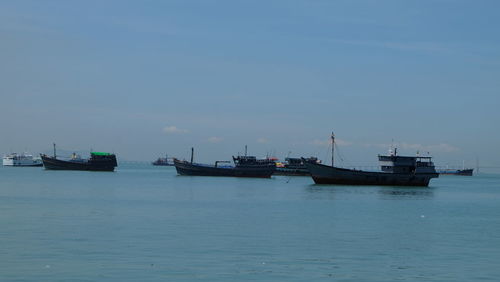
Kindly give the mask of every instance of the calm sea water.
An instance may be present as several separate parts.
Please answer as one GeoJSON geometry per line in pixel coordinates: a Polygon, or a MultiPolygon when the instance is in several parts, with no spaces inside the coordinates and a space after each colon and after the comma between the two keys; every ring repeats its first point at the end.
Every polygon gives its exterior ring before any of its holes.
{"type": "Polygon", "coordinates": [[[271,179],[245,179],[177,176],[174,168],[143,165],[122,165],[115,173],[65,171],[47,171],[40,168],[0,167],[0,281],[321,281],[392,281],[396,280],[447,281],[500,281],[500,176],[484,175],[469,177],[445,176],[433,180],[428,188],[319,186],[306,177],[275,177],[271,179]]]}

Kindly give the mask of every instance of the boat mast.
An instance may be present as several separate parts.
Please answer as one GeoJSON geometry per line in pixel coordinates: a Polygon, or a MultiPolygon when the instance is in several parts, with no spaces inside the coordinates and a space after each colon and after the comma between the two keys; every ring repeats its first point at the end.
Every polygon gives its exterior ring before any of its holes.
{"type": "Polygon", "coordinates": [[[194,149],[194,147],[192,147],[191,150],[191,165],[193,163],[194,149]]]}
{"type": "Polygon", "coordinates": [[[53,155],[55,159],[56,157],[56,145],[57,144],[53,143],[53,155]]]}
{"type": "Polygon", "coordinates": [[[247,156],[247,145],[245,145],[245,155],[243,156],[247,156]]]}
{"type": "Polygon", "coordinates": [[[332,154],[331,158],[332,168],[334,165],[334,146],[335,142],[334,144],[335,139],[333,131],[331,135],[332,143],[332,154]]]}

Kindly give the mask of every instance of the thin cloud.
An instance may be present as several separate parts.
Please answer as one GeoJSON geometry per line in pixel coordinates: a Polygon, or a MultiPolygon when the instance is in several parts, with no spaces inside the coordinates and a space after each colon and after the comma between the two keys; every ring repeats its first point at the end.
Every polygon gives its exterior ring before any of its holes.
{"type": "Polygon", "coordinates": [[[389,144],[380,143],[378,144],[364,144],[365,148],[366,147],[389,148],[394,147],[401,149],[408,150],[412,150],[424,152],[444,152],[446,153],[459,151],[459,148],[449,144],[445,143],[426,145],[415,143],[409,143],[401,142],[403,143],[389,144]]]}
{"type": "Polygon", "coordinates": [[[211,143],[219,143],[223,141],[224,139],[220,137],[214,137],[216,136],[208,138],[208,140],[207,141],[211,143]]]}
{"type": "Polygon", "coordinates": [[[184,134],[189,132],[188,130],[184,129],[177,128],[176,126],[167,126],[163,128],[163,132],[167,134],[184,134]]]}
{"type": "Polygon", "coordinates": [[[257,142],[258,143],[265,144],[269,143],[269,140],[265,138],[260,138],[256,140],[257,142]]]}

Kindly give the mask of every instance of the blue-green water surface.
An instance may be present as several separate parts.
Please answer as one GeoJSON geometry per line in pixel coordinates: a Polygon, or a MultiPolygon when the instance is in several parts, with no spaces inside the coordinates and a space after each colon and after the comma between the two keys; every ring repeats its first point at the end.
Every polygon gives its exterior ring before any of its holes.
{"type": "Polygon", "coordinates": [[[147,165],[121,165],[115,173],[67,171],[48,171],[41,168],[0,167],[0,281],[397,281],[500,281],[500,177],[496,175],[482,175],[470,177],[446,176],[432,180],[429,188],[338,186],[313,185],[309,177],[274,177],[270,179],[251,179],[177,176],[174,167],[155,167],[147,165]]]}

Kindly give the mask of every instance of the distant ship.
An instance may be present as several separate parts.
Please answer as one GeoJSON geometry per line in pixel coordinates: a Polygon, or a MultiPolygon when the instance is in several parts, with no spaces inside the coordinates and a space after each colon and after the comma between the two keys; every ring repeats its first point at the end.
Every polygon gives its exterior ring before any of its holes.
{"type": "Polygon", "coordinates": [[[439,169],[436,171],[440,174],[445,175],[453,175],[468,176],[472,176],[473,174],[473,170],[475,169],[439,169]]]}
{"type": "Polygon", "coordinates": [[[286,157],[284,163],[277,164],[277,168],[274,175],[297,176],[309,176],[310,173],[305,164],[306,162],[313,163],[322,163],[316,157],[302,158],[292,158],[286,157]]]}
{"type": "Polygon", "coordinates": [[[192,147],[191,161],[182,161],[174,158],[174,163],[178,174],[182,175],[201,176],[213,176],[236,177],[270,178],[277,168],[274,161],[267,159],[258,159],[253,156],[241,156],[233,157],[234,166],[221,166],[220,163],[229,163],[229,161],[216,161],[214,165],[193,163],[193,149],[192,147]]]}
{"type": "Polygon", "coordinates": [[[44,164],[42,164],[42,160],[39,158],[34,158],[33,155],[24,153],[22,154],[13,153],[3,157],[3,165],[6,166],[23,166],[36,167],[40,167],[44,164]]]}
{"type": "MultiPolygon", "coordinates": [[[[378,156],[381,166],[382,172],[372,172],[334,167],[332,158],[332,166],[310,163],[305,163],[310,172],[313,179],[316,184],[332,184],[355,185],[382,185],[405,186],[428,186],[430,179],[435,178],[439,176],[430,157],[410,156],[398,156],[396,148],[389,156],[378,156]]],[[[333,157],[334,140],[334,136],[332,132],[332,155],[333,157]]]]}
{"type": "Polygon", "coordinates": [[[52,170],[74,170],[97,171],[113,171],[117,165],[116,156],[113,154],[102,152],[90,152],[90,159],[85,159],[74,153],[69,160],[65,160],[59,159],[56,156],[55,143],[54,146],[54,155],[51,157],[42,153],[41,156],[45,169],[52,170]]]}
{"type": "Polygon", "coordinates": [[[173,159],[174,158],[168,158],[168,155],[166,155],[165,158],[159,157],[161,158],[159,158],[153,162],[152,161],[152,165],[159,166],[174,166],[173,159]]]}

